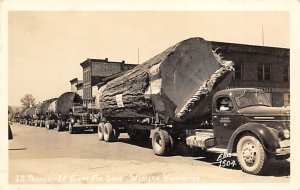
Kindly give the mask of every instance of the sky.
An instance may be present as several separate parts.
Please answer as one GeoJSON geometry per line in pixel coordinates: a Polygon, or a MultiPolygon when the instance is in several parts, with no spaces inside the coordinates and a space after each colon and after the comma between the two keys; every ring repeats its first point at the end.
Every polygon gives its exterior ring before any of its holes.
{"type": "Polygon", "coordinates": [[[178,42],[191,37],[201,37],[207,40],[254,45],[262,45],[276,47],[289,48],[289,13],[276,11],[263,12],[253,11],[244,12],[240,11],[215,12],[209,11],[150,11],[146,12],[132,11],[46,11],[9,11],[8,16],[8,104],[12,106],[21,106],[20,99],[26,94],[32,94],[36,99],[37,103],[47,99],[56,97],[71,89],[70,80],[77,77],[82,80],[82,68],[79,64],[88,58],[110,59],[108,61],[120,61],[124,60],[128,63],[138,63],[138,48],[139,50],[139,64],[145,61],[178,42]]]}

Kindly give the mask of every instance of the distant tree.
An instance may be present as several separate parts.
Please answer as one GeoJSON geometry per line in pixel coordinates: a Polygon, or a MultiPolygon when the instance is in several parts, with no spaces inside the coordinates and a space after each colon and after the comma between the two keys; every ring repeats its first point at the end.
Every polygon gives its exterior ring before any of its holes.
{"type": "Polygon", "coordinates": [[[35,99],[32,94],[25,94],[25,95],[21,100],[22,105],[24,109],[28,108],[35,105],[35,99]]]}

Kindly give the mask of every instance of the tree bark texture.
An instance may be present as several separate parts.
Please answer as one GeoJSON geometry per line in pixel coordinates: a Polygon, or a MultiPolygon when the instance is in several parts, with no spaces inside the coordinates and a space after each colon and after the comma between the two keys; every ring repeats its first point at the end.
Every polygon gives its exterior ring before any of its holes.
{"type": "Polygon", "coordinates": [[[161,118],[166,120],[171,119],[177,121],[183,121],[206,115],[210,110],[207,105],[210,103],[212,96],[216,91],[226,88],[229,84],[234,70],[232,61],[225,61],[212,50],[211,43],[201,38],[191,38],[180,42],[147,61],[126,72],[122,75],[108,82],[100,88],[96,98],[96,105],[102,112],[104,116],[117,117],[154,117],[157,112],[161,118]]]}

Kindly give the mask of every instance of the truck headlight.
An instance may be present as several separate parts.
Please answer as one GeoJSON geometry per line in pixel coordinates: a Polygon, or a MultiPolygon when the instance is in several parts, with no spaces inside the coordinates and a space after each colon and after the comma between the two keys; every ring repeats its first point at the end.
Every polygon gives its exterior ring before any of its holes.
{"type": "Polygon", "coordinates": [[[283,135],[286,139],[290,138],[290,131],[286,129],[286,130],[283,131],[283,135]]]}
{"type": "Polygon", "coordinates": [[[279,133],[280,136],[285,138],[286,139],[290,138],[290,131],[286,129],[282,131],[279,133]]]}

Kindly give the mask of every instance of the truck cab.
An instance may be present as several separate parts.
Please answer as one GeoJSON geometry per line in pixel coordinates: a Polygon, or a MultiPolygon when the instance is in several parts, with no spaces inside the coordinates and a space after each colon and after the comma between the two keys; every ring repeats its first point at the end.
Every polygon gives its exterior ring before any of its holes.
{"type": "Polygon", "coordinates": [[[286,107],[272,107],[266,95],[262,90],[251,88],[239,88],[235,89],[228,89],[217,92],[213,97],[212,104],[212,129],[208,130],[196,130],[195,135],[187,137],[186,144],[192,147],[199,147],[211,152],[223,152],[235,154],[242,169],[245,173],[257,174],[262,172],[269,158],[274,157],[278,159],[288,158],[290,154],[290,124],[289,109],[286,107]]]}
{"type": "Polygon", "coordinates": [[[70,110],[69,130],[69,133],[73,134],[74,133],[78,131],[82,131],[86,129],[93,129],[94,132],[97,132],[99,119],[98,120],[98,116],[99,118],[97,110],[89,108],[88,108],[85,106],[73,106],[70,110]]]}

